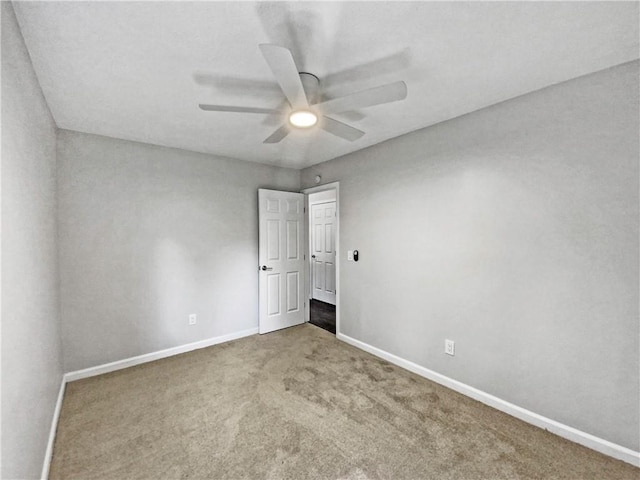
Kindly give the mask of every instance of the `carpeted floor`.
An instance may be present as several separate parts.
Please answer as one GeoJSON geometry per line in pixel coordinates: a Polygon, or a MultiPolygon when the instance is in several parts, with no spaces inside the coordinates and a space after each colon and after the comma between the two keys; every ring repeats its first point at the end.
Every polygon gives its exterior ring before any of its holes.
{"type": "Polygon", "coordinates": [[[68,384],[61,413],[49,479],[314,479],[583,479],[639,479],[640,469],[607,457],[529,425],[338,341],[332,334],[310,325],[304,325],[265,335],[246,338],[116,372],[68,384]]]}

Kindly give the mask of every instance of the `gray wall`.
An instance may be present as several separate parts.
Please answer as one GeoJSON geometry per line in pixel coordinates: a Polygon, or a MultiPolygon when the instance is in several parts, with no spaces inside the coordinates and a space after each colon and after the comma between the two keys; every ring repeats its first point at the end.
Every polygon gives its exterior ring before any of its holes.
{"type": "Polygon", "coordinates": [[[639,370],[638,115],[639,63],[635,62],[544,89],[302,171],[302,187],[313,186],[316,173],[326,182],[340,180],[341,332],[545,416],[637,451],[639,446],[639,370]],[[444,338],[456,341],[456,357],[444,355],[444,338]],[[361,260],[357,263],[346,261],[346,249],[359,249],[361,260]]]}
{"type": "Polygon", "coordinates": [[[10,2],[1,2],[2,26],[2,144],[2,370],[2,478],[40,478],[50,428],[62,376],[62,362],[60,342],[56,227],[55,160],[56,131],[55,126],[37,81],[10,2]]]}
{"type": "Polygon", "coordinates": [[[59,226],[63,339],[66,371],[72,371],[188,343],[258,327],[258,247],[257,188],[299,190],[299,171],[61,130],[58,137],[59,226]],[[197,324],[189,327],[187,319],[190,313],[197,313],[197,324]]]}

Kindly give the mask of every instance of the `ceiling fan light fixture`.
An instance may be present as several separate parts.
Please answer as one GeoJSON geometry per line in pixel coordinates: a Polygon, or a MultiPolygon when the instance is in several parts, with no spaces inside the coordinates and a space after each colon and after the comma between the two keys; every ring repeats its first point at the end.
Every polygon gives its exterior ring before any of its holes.
{"type": "Polygon", "coordinates": [[[216,105],[200,104],[199,108],[204,111],[261,114],[283,114],[284,124],[263,141],[264,144],[272,144],[280,142],[295,128],[310,131],[316,126],[337,137],[353,142],[364,136],[365,132],[326,115],[355,111],[359,109],[404,100],[407,96],[407,86],[402,80],[323,101],[318,94],[319,80],[317,76],[307,72],[300,72],[296,65],[290,50],[284,47],[272,44],[259,44],[260,50],[288,103],[293,110],[225,105],[216,105]]]}
{"type": "Polygon", "coordinates": [[[318,119],[317,115],[311,111],[305,110],[293,111],[289,116],[289,122],[294,126],[300,128],[308,128],[312,127],[317,124],[318,119]]]}

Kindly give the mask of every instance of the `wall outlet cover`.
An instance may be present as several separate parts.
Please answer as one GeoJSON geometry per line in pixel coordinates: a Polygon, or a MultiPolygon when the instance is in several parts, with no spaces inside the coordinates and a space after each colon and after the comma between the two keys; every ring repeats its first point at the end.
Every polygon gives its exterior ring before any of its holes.
{"type": "Polygon", "coordinates": [[[455,342],[451,340],[445,339],[445,353],[449,355],[454,356],[455,354],[455,342]]]}
{"type": "Polygon", "coordinates": [[[189,317],[189,325],[195,325],[197,321],[197,315],[195,314],[190,314],[189,317]]]}

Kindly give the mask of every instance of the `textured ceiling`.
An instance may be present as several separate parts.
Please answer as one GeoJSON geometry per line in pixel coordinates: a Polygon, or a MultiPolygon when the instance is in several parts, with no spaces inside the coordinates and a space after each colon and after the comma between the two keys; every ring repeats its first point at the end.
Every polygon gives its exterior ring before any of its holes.
{"type": "Polygon", "coordinates": [[[218,2],[14,2],[15,9],[43,91],[59,128],[79,131],[296,168],[306,167],[546,86],[639,58],[638,2],[516,2],[508,3],[486,2],[298,2],[284,3],[218,2]],[[281,119],[257,115],[200,111],[197,103],[268,107],[281,106],[283,98],[257,46],[261,43],[275,43],[291,49],[299,69],[319,76],[322,93],[327,99],[398,80],[406,81],[409,93],[406,100],[334,116],[367,133],[353,144],[321,130],[296,132],[277,144],[261,144],[279,125],[281,119]]]}

